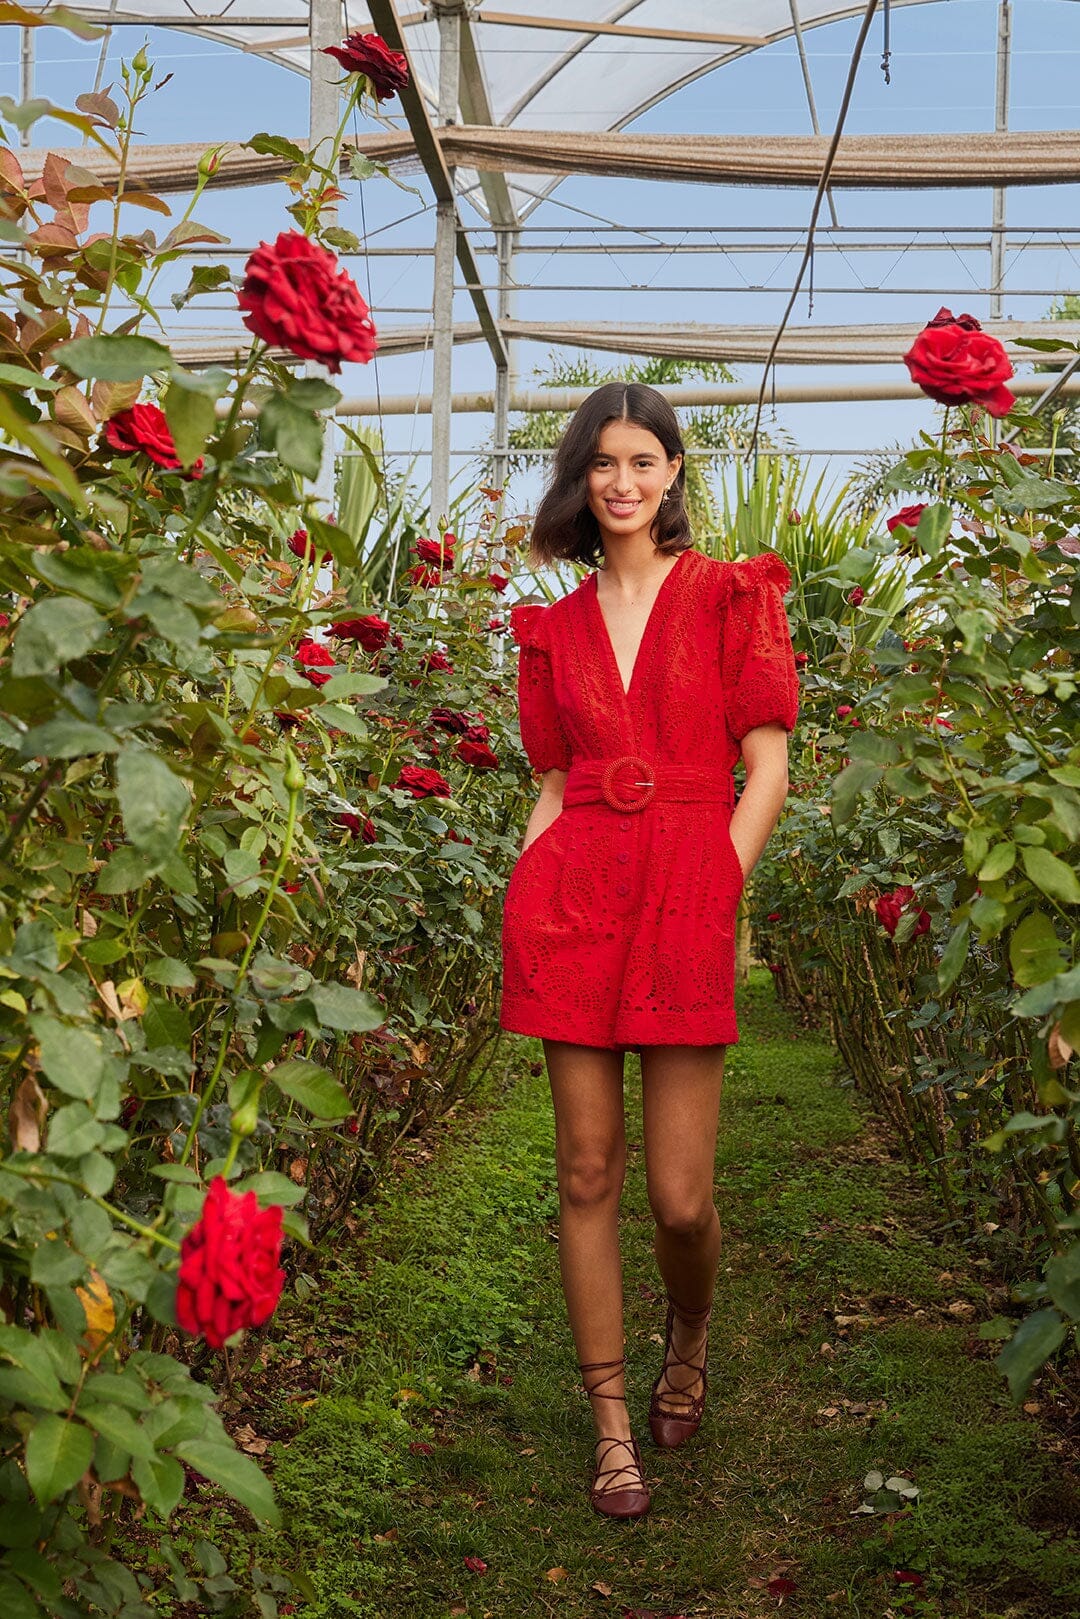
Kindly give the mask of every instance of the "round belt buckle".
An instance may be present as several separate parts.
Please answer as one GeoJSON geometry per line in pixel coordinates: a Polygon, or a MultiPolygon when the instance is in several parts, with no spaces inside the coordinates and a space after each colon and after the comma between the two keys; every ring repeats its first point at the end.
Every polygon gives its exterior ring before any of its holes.
{"type": "Polygon", "coordinates": [[[609,806],[621,812],[641,811],[652,799],[656,790],[656,782],[649,762],[640,756],[628,754],[609,761],[603,772],[600,785],[602,796],[609,806]],[[613,778],[618,771],[627,766],[635,767],[638,779],[645,778],[642,791],[630,799],[621,799],[613,794],[613,778]]]}

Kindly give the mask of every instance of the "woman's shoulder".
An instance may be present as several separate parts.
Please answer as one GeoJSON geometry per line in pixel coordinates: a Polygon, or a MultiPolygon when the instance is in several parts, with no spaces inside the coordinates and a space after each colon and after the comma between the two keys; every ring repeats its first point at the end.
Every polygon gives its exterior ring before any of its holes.
{"type": "Polygon", "coordinates": [[[547,649],[551,614],[558,603],[521,602],[511,605],[509,618],[512,637],[519,646],[536,646],[547,649]]]}
{"type": "Polygon", "coordinates": [[[776,585],[782,594],[790,589],[793,577],[786,562],[776,551],[764,550],[753,556],[730,561],[717,561],[718,581],[721,605],[725,604],[738,595],[750,593],[768,584],[776,585]]]}

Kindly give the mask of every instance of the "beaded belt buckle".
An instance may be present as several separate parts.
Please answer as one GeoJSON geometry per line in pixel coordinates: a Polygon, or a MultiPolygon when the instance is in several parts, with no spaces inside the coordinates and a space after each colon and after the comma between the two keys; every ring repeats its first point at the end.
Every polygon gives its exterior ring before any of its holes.
{"type": "Polygon", "coordinates": [[[600,784],[602,796],[609,806],[620,812],[641,811],[652,799],[656,790],[656,782],[650,763],[641,756],[628,754],[611,760],[604,769],[600,784]],[[613,778],[618,771],[627,766],[636,767],[639,776],[647,778],[635,781],[631,784],[645,790],[629,801],[625,801],[613,795],[613,778]]]}

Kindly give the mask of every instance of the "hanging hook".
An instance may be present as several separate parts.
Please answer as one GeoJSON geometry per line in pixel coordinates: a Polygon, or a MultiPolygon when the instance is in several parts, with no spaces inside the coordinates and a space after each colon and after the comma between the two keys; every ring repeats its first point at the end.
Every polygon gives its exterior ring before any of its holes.
{"type": "Polygon", "coordinates": [[[886,85],[891,85],[890,61],[891,53],[891,23],[890,0],[884,0],[883,11],[883,52],[881,66],[886,85]]]}

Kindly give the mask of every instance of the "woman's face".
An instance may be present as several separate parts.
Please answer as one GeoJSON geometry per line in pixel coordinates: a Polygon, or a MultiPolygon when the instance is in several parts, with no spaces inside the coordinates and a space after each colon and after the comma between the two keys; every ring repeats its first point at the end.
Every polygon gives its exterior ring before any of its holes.
{"type": "Polygon", "coordinates": [[[601,432],[596,452],[587,471],[587,503],[603,533],[624,538],[651,529],[665,491],[677,475],[682,463],[681,455],[669,459],[660,440],[649,430],[628,421],[618,420],[607,423],[601,432]]]}

